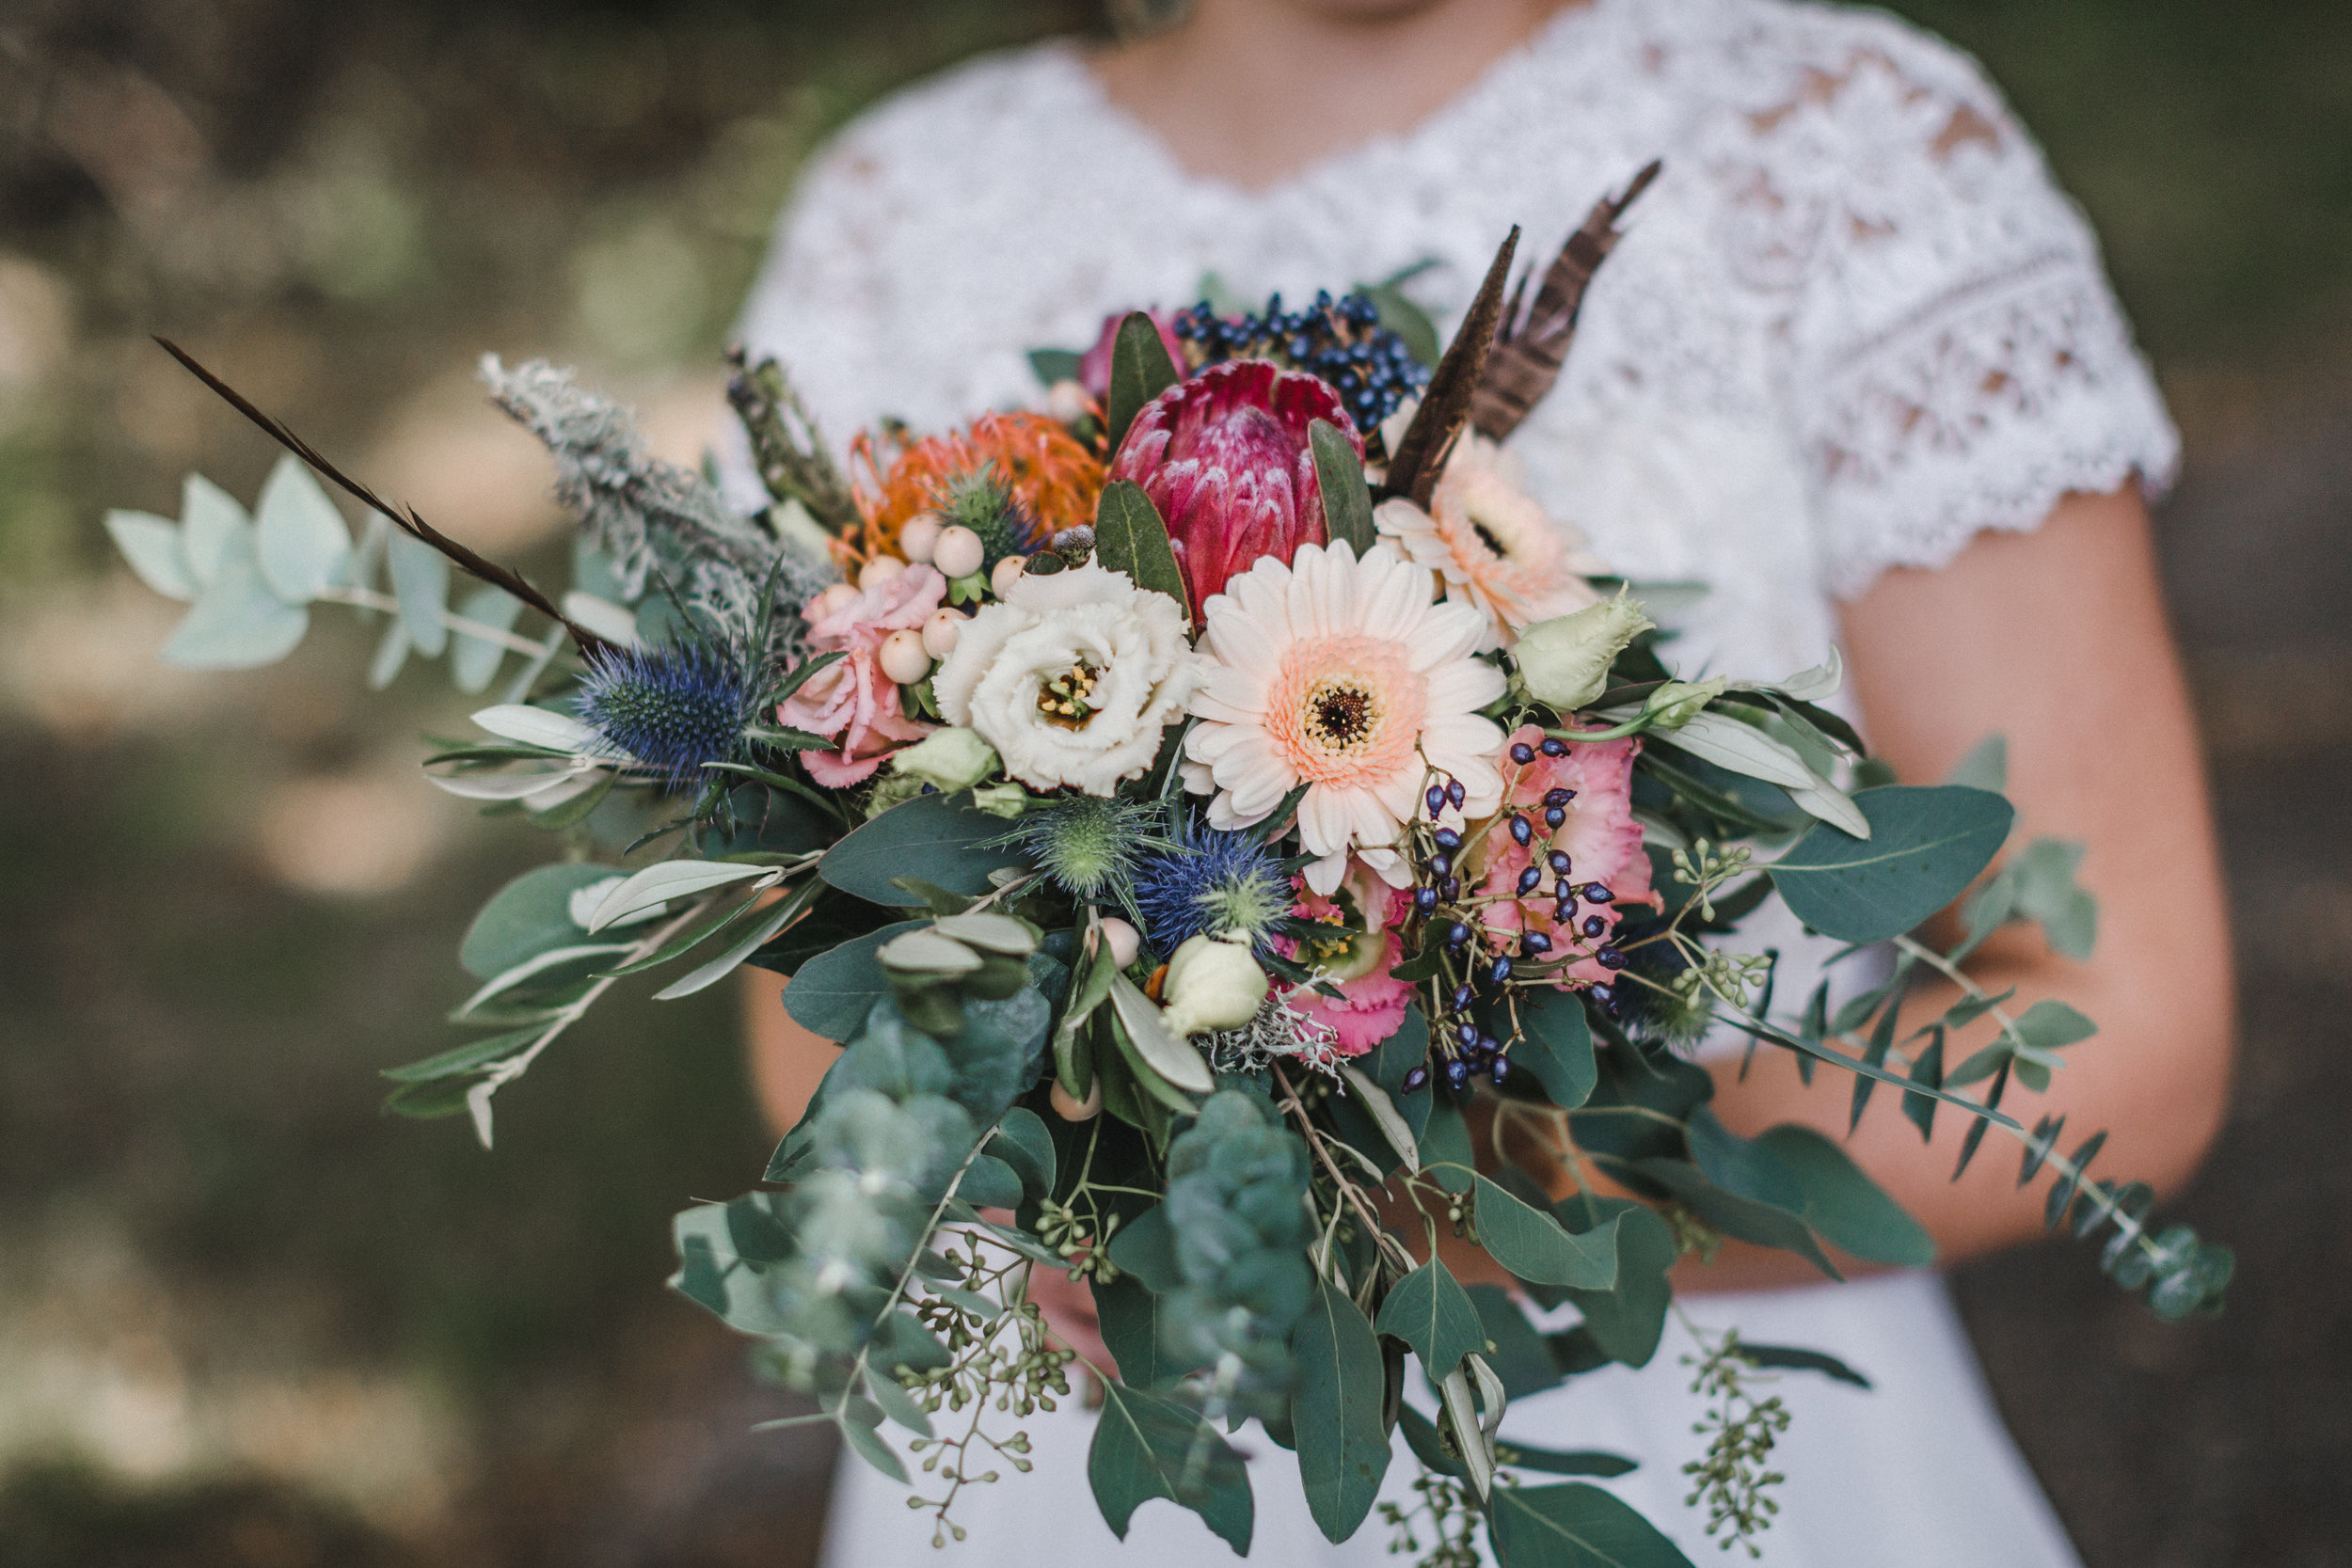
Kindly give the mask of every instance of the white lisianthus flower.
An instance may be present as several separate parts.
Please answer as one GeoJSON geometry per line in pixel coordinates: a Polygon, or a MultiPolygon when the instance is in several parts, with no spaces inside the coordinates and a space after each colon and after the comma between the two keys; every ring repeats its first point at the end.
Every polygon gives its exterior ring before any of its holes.
{"type": "Polygon", "coordinates": [[[1126,575],[1092,563],[1056,574],[1021,576],[999,601],[984,606],[968,623],[931,679],[939,712],[952,724],[967,727],[996,749],[1009,774],[1039,789],[1071,785],[1089,795],[1109,797],[1120,781],[1144,773],[1156,756],[1165,726],[1179,716],[1200,679],[1200,662],[1186,644],[1182,607],[1166,595],[1137,589],[1126,575]]]}
{"type": "Polygon", "coordinates": [[[1615,597],[1527,627],[1512,651],[1525,688],[1533,696],[1564,713],[1582,708],[1602,694],[1613,661],[1637,636],[1654,628],[1640,601],[1630,600],[1623,590],[1615,597]]]}

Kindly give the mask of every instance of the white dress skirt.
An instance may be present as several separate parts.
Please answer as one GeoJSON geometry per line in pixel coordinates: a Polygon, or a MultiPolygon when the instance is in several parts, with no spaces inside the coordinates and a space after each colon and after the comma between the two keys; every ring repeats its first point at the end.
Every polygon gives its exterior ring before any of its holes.
{"type": "MultiPolygon", "coordinates": [[[[1525,225],[1521,257],[1547,258],[1597,198],[1655,157],[1665,166],[1590,292],[1564,377],[1508,444],[1546,509],[1626,577],[1707,585],[1663,652],[1684,672],[1772,678],[1818,664],[1836,637],[1836,606],[1891,566],[1937,567],[1983,529],[2029,530],[2067,493],[2169,483],[2175,435],[2105,279],[2094,236],[1974,62],[1886,15],[1783,0],[1592,0],[1567,8],[1429,119],[1252,192],[1192,174],[1101,91],[1076,46],[1057,43],[985,57],[894,97],[841,132],[808,167],[744,312],[743,341],[781,357],[834,443],[889,415],[923,432],[1041,399],[1026,350],[1088,347],[1111,311],[1190,304],[1209,273],[1244,299],[1279,291],[1294,303],[1431,261],[1408,288],[1451,327],[1511,225],[1525,225]]],[[[2074,1556],[1993,1406],[1939,1279],[1915,1274],[1778,1292],[1687,1298],[1694,1322],[1838,1354],[1874,1380],[1873,1392],[1792,1373],[1778,1386],[1795,1417],[1776,1457],[1788,1476],[1766,1560],[1791,1568],[2068,1565],[2074,1556]]],[[[1031,1424],[1036,1471],[966,1491],[964,1565],[1198,1561],[1226,1549],[1174,1504],[1147,1504],[1117,1548],[1084,1479],[1091,1418],[1069,1406],[1031,1424]]],[[[1698,1561],[1708,1546],[1678,1467],[1700,1449],[1678,1328],[1645,1370],[1603,1370],[1513,1406],[1504,1430],[1541,1446],[1618,1449],[1641,1467],[1604,1485],[1640,1507],[1698,1561]]],[[[831,1568],[908,1564],[929,1550],[930,1528],[897,1487],[845,1455],[826,1536],[831,1568]]],[[[1344,1547],[1325,1544],[1302,1506],[1290,1457],[1260,1435],[1251,1442],[1260,1560],[1390,1562],[1376,1519],[1344,1547]]],[[[1780,1008],[1803,1004],[1816,956],[1782,928],[1780,1008]]],[[[739,451],[732,483],[755,497],[739,451]]]]}

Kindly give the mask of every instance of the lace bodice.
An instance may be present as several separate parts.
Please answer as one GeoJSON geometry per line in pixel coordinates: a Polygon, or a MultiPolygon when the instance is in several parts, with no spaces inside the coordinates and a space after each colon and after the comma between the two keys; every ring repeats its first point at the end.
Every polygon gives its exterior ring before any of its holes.
{"type": "Polygon", "coordinates": [[[2094,237],[1980,71],[1965,56],[1887,16],[1780,0],[1596,0],[1565,11],[1433,118],[1254,192],[1190,174],[1098,87],[1075,45],[1054,43],[981,58],[893,99],[840,133],[807,173],[745,313],[745,341],[784,357],[834,440],[886,413],[929,429],[1041,396],[1025,350],[1090,343],[1107,311],[1192,301],[1207,270],[1243,297],[1341,288],[1435,259],[1410,289],[1450,327],[1510,224],[1526,226],[1522,256],[1548,257],[1597,197],[1657,156],[1665,168],[1592,290],[1563,381],[1513,439],[1540,499],[1627,576],[1707,581],[1713,590],[1687,618],[1678,662],[1769,677],[1816,662],[1834,633],[1833,596],[1857,594],[1889,564],[1940,565],[1979,529],[2030,529],[2065,492],[2169,482],[2177,440],[2103,276],[2094,237]]]}

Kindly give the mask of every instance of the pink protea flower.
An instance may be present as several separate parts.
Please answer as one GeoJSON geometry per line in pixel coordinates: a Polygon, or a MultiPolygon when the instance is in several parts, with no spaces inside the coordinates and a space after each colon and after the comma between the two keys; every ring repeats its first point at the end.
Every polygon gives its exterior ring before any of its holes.
{"type": "Polygon", "coordinates": [[[1409,893],[1394,889],[1359,864],[1333,897],[1325,897],[1301,885],[1295,915],[1330,927],[1330,935],[1277,942],[1281,951],[1336,986],[1342,996],[1329,998],[1306,986],[1295,989],[1284,998],[1292,1010],[1331,1027],[1337,1051],[1345,1057],[1362,1054],[1391,1037],[1401,1025],[1417,988],[1411,983],[1393,979],[1391,971],[1405,959],[1398,927],[1412,908],[1409,893]]]}
{"type": "MultiPolygon", "coordinates": [[[[1081,357],[1077,378],[1082,388],[1099,401],[1107,394],[1117,334],[1124,319],[1125,312],[1116,312],[1106,316],[1096,341],[1081,357]]],[[[1172,315],[1157,310],[1148,312],[1172,360],[1181,369],[1185,363],[1183,346],[1174,332],[1172,315]]]]}
{"type": "Polygon", "coordinates": [[[842,651],[848,656],[817,673],[777,709],[780,723],[839,740],[839,751],[801,752],[812,780],[828,788],[843,788],[870,777],[886,752],[930,732],[935,726],[904,717],[898,686],[880,668],[880,648],[894,630],[918,629],[940,607],[947,582],[934,567],[921,563],[864,591],[838,585],[818,595],[808,607],[810,654],[842,651]]]}
{"type": "Polygon", "coordinates": [[[1168,527],[1176,558],[1184,573],[1197,623],[1208,599],[1222,591],[1230,578],[1266,559],[1287,566],[1301,545],[1323,545],[1327,536],[1308,430],[1312,420],[1323,420],[1342,432],[1360,459],[1362,442],[1331,387],[1316,377],[1285,371],[1266,360],[1233,360],[1215,365],[1166,390],[1137,414],[1113,461],[1109,477],[1141,484],[1168,527]]]}
{"type": "Polygon", "coordinates": [[[1570,745],[1557,759],[1542,753],[1543,730],[1531,724],[1513,734],[1503,761],[1504,808],[1486,829],[1475,891],[1499,900],[1486,908],[1483,919],[1490,942],[1500,952],[1523,929],[1540,930],[1552,938],[1556,956],[1579,955],[1563,973],[1565,984],[1607,983],[1613,974],[1592,957],[1613,935],[1627,902],[1657,904],[1641,826],[1631,814],[1631,770],[1640,744],[1635,738],[1570,745]],[[1568,882],[1579,891],[1597,883],[1613,895],[1606,904],[1577,898],[1566,920],[1556,919],[1559,875],[1548,863],[1554,850],[1569,856],[1568,882]],[[1546,799],[1555,789],[1574,791],[1558,830],[1545,828],[1546,799]],[[1540,887],[1524,898],[1510,896],[1530,864],[1543,868],[1540,887]],[[1530,845],[1520,846],[1508,830],[1514,812],[1528,820],[1534,831],[1530,845]],[[1524,765],[1515,759],[1521,747],[1534,753],[1524,765]],[[1597,933],[1587,935],[1587,924],[1601,921],[1597,933]]]}

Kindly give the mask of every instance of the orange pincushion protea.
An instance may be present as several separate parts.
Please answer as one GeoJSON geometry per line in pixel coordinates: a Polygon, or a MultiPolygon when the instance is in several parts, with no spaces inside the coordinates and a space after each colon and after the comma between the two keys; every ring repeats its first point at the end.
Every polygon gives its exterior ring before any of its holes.
{"type": "Polygon", "coordinates": [[[853,492],[865,524],[850,547],[857,560],[898,552],[898,539],[906,522],[919,512],[944,506],[956,481],[993,471],[1045,535],[1077,524],[1091,524],[1104,481],[1103,463],[1060,424],[1043,414],[1015,412],[981,415],[963,432],[914,440],[885,437],[891,454],[885,470],[871,435],[860,433],[850,451],[862,480],[853,492]]]}

